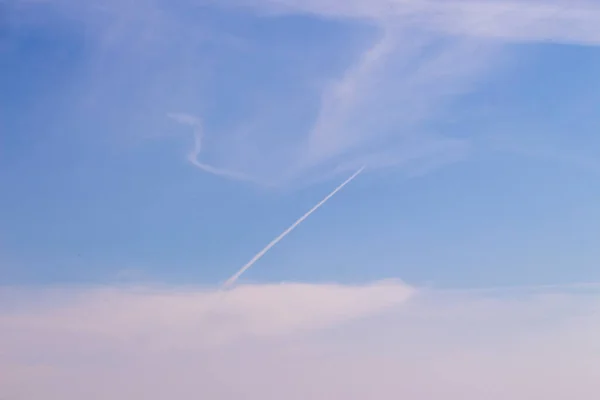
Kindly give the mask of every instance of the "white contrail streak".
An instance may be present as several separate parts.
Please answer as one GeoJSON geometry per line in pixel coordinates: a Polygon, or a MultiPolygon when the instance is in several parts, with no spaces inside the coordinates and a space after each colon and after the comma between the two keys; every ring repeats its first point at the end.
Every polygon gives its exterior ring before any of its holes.
{"type": "Polygon", "coordinates": [[[314,212],[318,209],[346,185],[350,182],[366,168],[363,166],[342,183],[323,199],[296,221],[288,228],[273,240],[264,248],[259,252],[237,272],[224,283],[223,288],[231,287],[243,273],[248,269],[274,246],[314,212]]]}

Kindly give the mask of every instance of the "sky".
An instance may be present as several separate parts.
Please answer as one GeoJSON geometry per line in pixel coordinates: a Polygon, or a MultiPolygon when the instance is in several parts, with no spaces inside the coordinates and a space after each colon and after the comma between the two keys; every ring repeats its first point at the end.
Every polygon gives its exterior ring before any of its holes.
{"type": "Polygon", "coordinates": [[[544,398],[587,397],[600,390],[600,349],[593,339],[600,330],[600,246],[596,246],[600,223],[600,107],[600,3],[592,0],[126,0],[0,0],[0,350],[0,397],[67,399],[158,399],[197,396],[228,400],[234,398],[395,399],[402,395],[415,399],[544,398]],[[221,291],[221,285],[273,239],[362,166],[364,170],[246,271],[231,290],[221,291]]]}

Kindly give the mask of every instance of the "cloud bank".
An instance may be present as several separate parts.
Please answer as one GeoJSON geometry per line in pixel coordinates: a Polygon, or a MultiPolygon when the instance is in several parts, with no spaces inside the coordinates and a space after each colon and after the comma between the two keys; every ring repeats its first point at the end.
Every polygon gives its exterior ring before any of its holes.
{"type": "Polygon", "coordinates": [[[258,399],[395,399],[403,397],[420,400],[443,398],[458,399],[562,399],[574,396],[589,398],[600,390],[600,294],[598,287],[501,289],[494,291],[449,291],[414,288],[393,280],[358,286],[318,284],[244,285],[223,293],[209,289],[179,288],[1,289],[0,322],[0,395],[9,398],[88,399],[165,399],[169,398],[258,399]]]}

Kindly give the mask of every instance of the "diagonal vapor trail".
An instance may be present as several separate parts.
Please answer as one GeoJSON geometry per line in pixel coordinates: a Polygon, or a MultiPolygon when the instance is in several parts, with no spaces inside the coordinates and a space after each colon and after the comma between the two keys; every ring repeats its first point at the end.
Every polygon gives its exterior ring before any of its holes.
{"type": "Polygon", "coordinates": [[[308,217],[325,203],[346,185],[350,182],[364,170],[366,166],[362,166],[347,179],[337,187],[329,194],[312,208],[296,221],[288,228],[273,240],[264,248],[259,252],[237,272],[224,283],[223,288],[230,288],[244,272],[248,269],[270,250],[275,245],[293,230],[308,217]]]}

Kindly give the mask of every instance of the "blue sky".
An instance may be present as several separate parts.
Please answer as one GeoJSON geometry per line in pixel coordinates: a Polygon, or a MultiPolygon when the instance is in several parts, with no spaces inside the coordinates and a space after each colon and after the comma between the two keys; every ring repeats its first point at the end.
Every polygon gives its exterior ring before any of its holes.
{"type": "Polygon", "coordinates": [[[0,398],[66,400],[260,399],[497,400],[591,398],[600,391],[600,248],[597,244],[600,224],[600,4],[591,0],[128,0],[0,0],[0,398]],[[366,169],[259,260],[227,291],[221,285],[266,245],[364,164],[366,169]]]}
{"type": "Polygon", "coordinates": [[[49,284],[136,281],[215,284],[227,278],[254,254],[364,162],[368,169],[250,269],[243,279],[262,282],[286,280],[356,282],[392,277],[416,284],[457,287],[588,282],[600,280],[598,230],[600,98],[600,33],[591,19],[600,9],[588,2],[553,13],[537,2],[415,2],[394,8],[394,2],[246,2],[136,1],[128,3],[105,1],[95,6],[67,0],[4,2],[0,48],[0,221],[0,269],[4,284],[49,284]],[[193,126],[169,117],[176,112],[195,119],[193,126]],[[190,162],[196,133],[202,144],[190,162]],[[205,165],[223,171],[221,175],[204,170],[205,165]]]}

